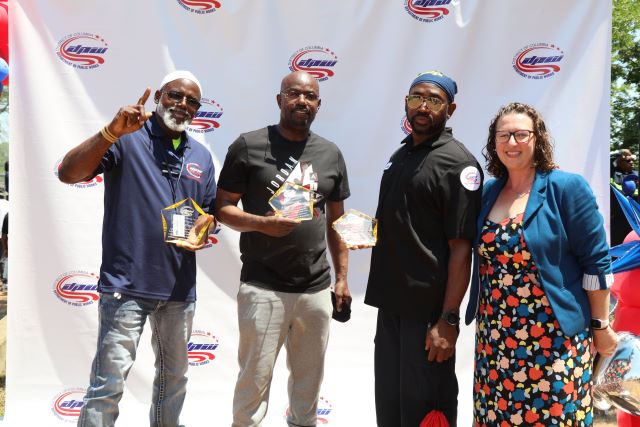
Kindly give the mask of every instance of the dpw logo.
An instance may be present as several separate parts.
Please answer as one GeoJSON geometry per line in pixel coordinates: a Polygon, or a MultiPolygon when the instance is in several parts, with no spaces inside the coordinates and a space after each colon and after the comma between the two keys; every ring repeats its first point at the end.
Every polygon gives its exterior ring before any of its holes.
{"type": "Polygon", "coordinates": [[[406,114],[401,121],[400,125],[401,127],[401,129],[405,135],[408,135],[412,133],[412,129],[411,125],[408,120],[406,116],[406,114]]]}
{"type": "Polygon", "coordinates": [[[218,120],[223,114],[223,109],[220,104],[212,100],[206,98],[202,98],[201,101],[202,106],[197,112],[189,127],[190,131],[198,133],[205,133],[213,131],[221,126],[218,120]]]}
{"type": "Polygon", "coordinates": [[[76,423],[80,414],[81,409],[83,405],[83,399],[87,390],[77,388],[73,388],[64,391],[55,396],[52,403],[52,411],[56,417],[63,421],[71,423],[76,423]]]}
{"type": "Polygon", "coordinates": [[[435,22],[444,19],[445,16],[449,14],[449,10],[446,6],[450,4],[452,0],[405,0],[405,10],[415,19],[421,22],[435,22]]]}
{"type": "Polygon", "coordinates": [[[179,5],[183,7],[184,9],[193,13],[200,14],[206,14],[214,12],[221,8],[221,2],[214,0],[177,0],[179,5]]]}
{"type": "MultiPolygon", "coordinates": [[[[89,188],[94,187],[102,183],[104,179],[102,175],[97,175],[97,176],[87,181],[75,183],[76,184],[68,184],[69,186],[77,188],[89,188]]],[[[54,174],[58,179],[59,175],[59,171],[62,160],[63,159],[59,159],[56,163],[54,169],[54,174]]]]}
{"type": "Polygon", "coordinates": [[[53,285],[53,292],[57,298],[66,304],[74,306],[85,306],[91,304],[99,299],[99,295],[97,289],[98,275],[84,271],[73,271],[64,273],[56,278],[53,285]]]}
{"type": "Polygon", "coordinates": [[[218,223],[215,229],[216,230],[211,231],[208,237],[207,242],[203,248],[209,248],[218,243],[219,241],[216,235],[220,233],[221,229],[221,228],[218,223]]]}
{"type": "Polygon", "coordinates": [[[192,332],[190,340],[187,346],[189,365],[192,366],[200,366],[208,364],[215,359],[214,351],[216,350],[219,345],[218,339],[209,332],[201,330],[194,330],[192,332]]]}
{"type": "Polygon", "coordinates": [[[561,70],[559,64],[564,57],[564,52],[556,45],[544,43],[536,43],[527,46],[517,52],[512,61],[514,70],[520,75],[528,79],[545,79],[553,76],[561,70]]]}
{"type": "MultiPolygon", "coordinates": [[[[320,396],[318,401],[317,414],[317,425],[328,425],[330,421],[330,415],[333,410],[332,406],[326,398],[320,396]]],[[[287,419],[289,412],[289,408],[287,407],[284,418],[287,419]]]]}
{"type": "Polygon", "coordinates": [[[63,62],[75,68],[82,69],[93,69],[105,63],[104,57],[108,49],[108,45],[102,37],[89,33],[76,33],[63,37],[58,43],[56,53],[63,62]]]}
{"type": "Polygon", "coordinates": [[[324,81],[335,75],[333,69],[337,63],[338,59],[334,52],[327,48],[320,46],[310,46],[298,50],[289,58],[289,69],[292,71],[304,71],[312,75],[319,81],[324,81]]]}

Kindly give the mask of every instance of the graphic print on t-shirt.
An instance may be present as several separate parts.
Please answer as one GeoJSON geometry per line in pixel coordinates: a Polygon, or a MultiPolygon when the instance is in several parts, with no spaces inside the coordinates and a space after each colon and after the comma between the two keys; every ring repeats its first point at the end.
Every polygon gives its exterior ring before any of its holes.
{"type": "Polygon", "coordinates": [[[290,156],[284,165],[285,167],[280,169],[272,181],[271,180],[267,189],[272,195],[277,191],[284,182],[300,185],[312,191],[314,195],[314,202],[316,203],[322,199],[322,195],[317,193],[318,187],[318,174],[314,172],[313,165],[309,162],[301,162],[290,156]]]}
{"type": "MultiPolygon", "coordinates": [[[[314,172],[313,165],[309,162],[299,162],[290,156],[288,160],[285,164],[285,168],[281,168],[276,175],[274,180],[271,180],[268,189],[272,195],[281,187],[282,183],[287,182],[293,184],[299,185],[307,189],[311,190],[313,197],[313,201],[314,205],[320,202],[324,197],[318,191],[318,173],[314,172]]],[[[314,206],[314,218],[322,215],[319,209],[314,206]]]]}
{"type": "Polygon", "coordinates": [[[320,209],[316,205],[325,197],[317,191],[319,182],[318,175],[313,169],[313,165],[309,162],[299,162],[286,181],[297,184],[309,189],[312,193],[314,206],[313,213],[314,217],[319,217],[322,213],[320,209]]]}
{"type": "Polygon", "coordinates": [[[304,187],[312,191],[314,196],[314,203],[320,202],[322,195],[317,192],[318,188],[318,174],[314,172],[312,163],[306,162],[299,162],[289,176],[287,182],[293,183],[304,187]]]}
{"type": "Polygon", "coordinates": [[[298,160],[291,156],[284,162],[284,167],[279,169],[277,174],[275,176],[268,184],[267,189],[272,196],[277,191],[284,182],[289,181],[288,177],[289,177],[294,167],[298,167],[298,160]]]}

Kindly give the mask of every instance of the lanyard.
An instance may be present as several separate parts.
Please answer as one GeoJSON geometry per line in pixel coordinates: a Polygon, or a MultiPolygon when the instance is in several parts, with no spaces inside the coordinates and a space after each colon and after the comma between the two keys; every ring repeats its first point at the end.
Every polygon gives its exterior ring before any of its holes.
{"type": "Polygon", "coordinates": [[[177,200],[177,191],[181,177],[183,172],[184,162],[184,149],[182,155],[183,156],[179,157],[174,153],[170,150],[166,149],[166,147],[162,147],[162,156],[164,161],[162,167],[160,168],[162,173],[167,179],[169,183],[174,204],[177,200]],[[168,150],[169,155],[179,160],[180,162],[180,168],[179,173],[175,171],[170,163],[166,153],[168,150]],[[177,179],[174,183],[173,176],[177,174],[177,179]]]}

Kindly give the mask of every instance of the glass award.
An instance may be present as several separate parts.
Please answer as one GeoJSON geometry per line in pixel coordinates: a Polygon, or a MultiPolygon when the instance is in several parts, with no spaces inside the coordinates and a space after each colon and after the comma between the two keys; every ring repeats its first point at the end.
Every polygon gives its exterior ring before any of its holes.
{"type": "Polygon", "coordinates": [[[375,246],[377,239],[377,219],[376,219],[356,210],[350,209],[334,222],[332,226],[337,233],[348,248],[359,246],[366,246],[370,247],[375,246]]]}
{"type": "Polygon", "coordinates": [[[208,235],[207,231],[213,220],[212,215],[207,215],[195,201],[190,197],[162,209],[162,221],[164,237],[165,242],[174,244],[181,243],[186,243],[197,247],[206,241],[208,235]]]}
{"type": "Polygon", "coordinates": [[[276,216],[297,220],[309,220],[313,218],[313,203],[314,199],[312,191],[299,185],[285,182],[275,193],[269,200],[269,204],[275,212],[276,216]]]}

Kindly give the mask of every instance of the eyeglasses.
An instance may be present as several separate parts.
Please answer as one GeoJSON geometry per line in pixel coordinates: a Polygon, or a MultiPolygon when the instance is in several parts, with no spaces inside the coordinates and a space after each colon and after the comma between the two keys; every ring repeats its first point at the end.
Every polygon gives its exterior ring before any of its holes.
{"type": "Polygon", "coordinates": [[[305,92],[293,89],[291,89],[280,93],[285,97],[286,100],[290,101],[298,99],[302,95],[304,99],[310,102],[314,103],[319,101],[319,95],[313,92],[305,92]]]}
{"type": "Polygon", "coordinates": [[[534,132],[530,130],[518,130],[513,132],[503,131],[497,131],[495,134],[495,139],[496,143],[506,143],[510,140],[512,135],[517,143],[527,143],[530,139],[534,132]]]}
{"type": "Polygon", "coordinates": [[[188,106],[192,108],[197,110],[201,107],[201,103],[195,98],[191,96],[187,96],[182,92],[172,90],[165,92],[170,100],[178,102],[182,102],[186,97],[186,102],[188,106]]]}
{"type": "Polygon", "coordinates": [[[444,101],[441,100],[435,97],[424,97],[420,95],[408,95],[404,98],[406,99],[407,107],[411,109],[416,109],[421,107],[425,102],[427,107],[427,108],[435,113],[439,112],[444,106],[444,101]]]}

